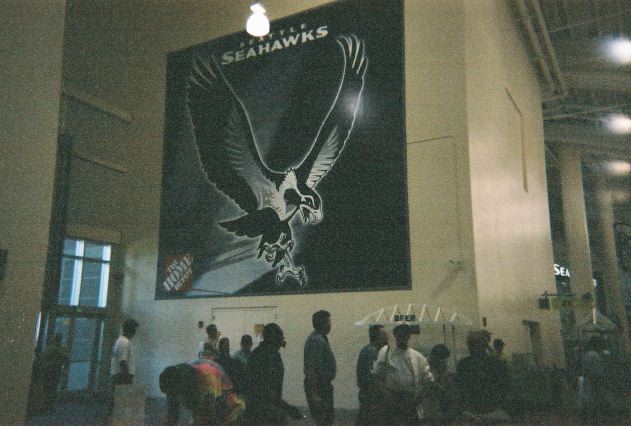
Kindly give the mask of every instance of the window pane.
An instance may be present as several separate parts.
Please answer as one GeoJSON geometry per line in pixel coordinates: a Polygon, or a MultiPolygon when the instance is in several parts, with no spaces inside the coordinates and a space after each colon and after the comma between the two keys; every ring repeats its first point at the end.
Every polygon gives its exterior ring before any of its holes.
{"type": "Polygon", "coordinates": [[[85,242],[85,249],[84,256],[86,257],[108,261],[110,260],[110,246],[91,242],[85,242]]]}
{"type": "Polygon", "coordinates": [[[62,258],[61,272],[58,297],[58,304],[63,305],[72,305],[73,286],[75,283],[75,272],[78,261],[67,258],[62,258]]]}
{"type": "Polygon", "coordinates": [[[92,318],[75,318],[74,322],[72,348],[70,355],[70,362],[89,361],[91,358],[95,340],[95,335],[96,319],[92,318]]]}
{"type": "Polygon", "coordinates": [[[85,306],[104,307],[105,303],[100,303],[101,288],[107,281],[109,274],[104,269],[105,265],[109,270],[109,265],[95,262],[85,261],[83,263],[83,270],[79,303],[80,306],[85,306]]]}
{"type": "Polygon", "coordinates": [[[91,360],[95,342],[96,334],[96,319],[92,318],[83,318],[79,317],[74,319],[72,331],[72,347],[70,353],[70,359],[68,383],[67,389],[70,391],[84,389],[88,387],[91,360]]]}
{"type": "Polygon", "coordinates": [[[86,389],[88,387],[89,379],[90,365],[90,361],[86,361],[84,362],[71,362],[69,366],[67,390],[70,391],[77,391],[86,389]]]}
{"type": "Polygon", "coordinates": [[[70,321],[68,317],[63,316],[55,318],[54,334],[62,334],[62,340],[64,345],[68,344],[69,329],[69,325],[70,321]]]}
{"type": "Polygon", "coordinates": [[[62,263],[58,301],[58,305],[79,306],[106,307],[109,275],[109,262],[111,258],[111,246],[82,240],[64,239],[64,254],[61,259],[62,263]]]}
{"type": "Polygon", "coordinates": [[[63,254],[67,255],[76,256],[83,256],[84,245],[83,241],[71,239],[64,239],[63,254]]]}
{"type": "Polygon", "coordinates": [[[68,239],[64,239],[63,248],[63,254],[70,255],[74,255],[76,248],[76,240],[68,239]]]}

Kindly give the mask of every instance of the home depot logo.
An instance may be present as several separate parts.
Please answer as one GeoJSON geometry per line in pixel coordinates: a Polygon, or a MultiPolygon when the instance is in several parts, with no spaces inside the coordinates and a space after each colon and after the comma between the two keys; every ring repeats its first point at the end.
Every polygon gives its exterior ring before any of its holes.
{"type": "Polygon", "coordinates": [[[192,287],[193,271],[193,257],[189,254],[183,254],[185,255],[168,256],[166,257],[164,278],[163,285],[167,292],[180,292],[188,290],[192,287]]]}

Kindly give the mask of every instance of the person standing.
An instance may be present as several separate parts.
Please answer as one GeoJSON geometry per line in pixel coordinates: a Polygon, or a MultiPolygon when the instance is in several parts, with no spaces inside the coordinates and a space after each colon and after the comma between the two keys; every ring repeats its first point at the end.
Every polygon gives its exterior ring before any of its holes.
{"type": "Polygon", "coordinates": [[[608,413],[607,390],[607,381],[608,377],[607,364],[603,351],[606,347],[604,340],[599,336],[591,336],[587,349],[583,354],[581,362],[582,375],[584,379],[584,387],[587,391],[584,396],[583,409],[583,414],[585,417],[598,416],[608,413]]]}
{"type": "Polygon", "coordinates": [[[247,365],[247,373],[248,383],[246,395],[246,409],[245,424],[267,426],[286,425],[288,415],[295,419],[303,419],[303,415],[299,410],[282,399],[284,374],[284,365],[279,350],[287,345],[282,330],[276,323],[268,323],[263,330],[263,340],[256,349],[252,352],[247,365]]]}
{"type": "Polygon", "coordinates": [[[363,347],[359,353],[356,370],[357,382],[359,389],[359,410],[356,422],[357,425],[370,425],[383,424],[383,406],[381,396],[378,390],[372,371],[373,365],[377,358],[378,353],[381,348],[388,344],[388,333],[383,325],[371,325],[369,328],[369,337],[370,343],[363,347]]]}
{"type": "Polygon", "coordinates": [[[505,364],[508,365],[508,356],[507,358],[505,351],[504,353],[505,344],[503,340],[499,338],[495,338],[493,342],[494,354],[496,358],[497,358],[505,364]]]}
{"type": "Polygon", "coordinates": [[[336,374],[336,361],[327,337],[331,330],[331,314],[327,311],[321,310],[312,314],[312,323],[314,330],[307,338],[304,347],[304,385],[305,393],[311,414],[318,425],[332,425],[334,421],[334,395],[332,382],[336,374]]]}
{"type": "Polygon", "coordinates": [[[385,389],[386,417],[389,425],[416,425],[420,421],[418,412],[422,397],[422,390],[434,380],[428,362],[425,357],[415,350],[409,347],[408,343],[412,333],[412,327],[406,323],[401,323],[394,328],[393,332],[396,342],[396,348],[385,346],[379,352],[373,368],[373,373],[385,389]]]}
{"type": "Polygon", "coordinates": [[[455,419],[460,413],[460,405],[454,383],[453,378],[453,374],[448,371],[448,359],[451,353],[445,344],[438,344],[433,346],[427,359],[434,379],[434,384],[431,392],[428,397],[424,402],[424,419],[439,422],[446,422],[455,419]]]}
{"type": "MultiPolygon", "coordinates": [[[[244,372],[245,366],[239,361],[230,357],[230,341],[226,336],[218,340],[217,349],[218,355],[215,361],[220,365],[233,384],[235,391],[240,395],[244,390],[244,372]]],[[[208,341],[205,345],[206,346],[212,345],[208,341]]]]}
{"type": "Polygon", "coordinates": [[[42,392],[44,400],[44,408],[48,411],[54,411],[59,384],[62,376],[62,373],[68,362],[69,356],[67,349],[63,345],[63,338],[61,334],[55,334],[47,343],[46,348],[42,355],[41,363],[39,372],[42,392]]]}
{"type": "Polygon", "coordinates": [[[469,332],[467,336],[467,344],[470,355],[457,363],[455,382],[463,398],[464,415],[473,419],[486,420],[508,420],[509,416],[504,410],[510,390],[510,376],[506,364],[488,353],[488,333],[483,330],[469,332]]]}
{"type": "Polygon", "coordinates": [[[133,319],[128,319],[123,323],[122,334],[116,341],[113,348],[111,363],[111,372],[114,385],[132,384],[135,373],[135,368],[134,355],[132,347],[131,339],[135,336],[139,323],[133,319]]]}
{"type": "Polygon", "coordinates": [[[200,342],[198,346],[197,354],[199,355],[204,349],[205,343],[208,343],[217,350],[218,341],[221,334],[218,330],[215,324],[210,324],[206,327],[207,339],[200,342]]]}
{"type": "Polygon", "coordinates": [[[247,365],[248,359],[252,352],[253,341],[251,335],[246,334],[241,337],[240,345],[241,349],[237,351],[233,354],[233,358],[241,362],[244,366],[247,365]]]}

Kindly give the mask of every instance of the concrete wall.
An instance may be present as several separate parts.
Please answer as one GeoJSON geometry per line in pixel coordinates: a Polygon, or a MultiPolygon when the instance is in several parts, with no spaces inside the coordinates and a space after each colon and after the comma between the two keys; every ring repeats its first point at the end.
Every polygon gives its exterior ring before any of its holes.
{"type": "Polygon", "coordinates": [[[521,320],[538,321],[541,325],[546,361],[561,364],[558,312],[537,310],[537,298],[545,290],[554,291],[553,261],[547,195],[540,91],[532,67],[521,45],[506,4],[502,2],[479,2],[474,0],[465,2],[466,28],[466,82],[472,203],[475,249],[476,278],[480,305],[480,316],[487,318],[488,328],[506,341],[508,350],[518,352],[532,352],[528,332],[521,320]]]}
{"type": "MultiPolygon", "coordinates": [[[[468,188],[466,136],[463,12],[462,2],[413,2],[406,2],[405,33],[407,128],[413,290],[407,291],[328,294],[313,295],[159,301],[153,301],[157,250],[164,116],[166,53],[243,29],[247,8],[246,2],[209,8],[197,3],[170,4],[168,8],[147,6],[129,13],[135,16],[136,32],[132,35],[133,53],[130,66],[130,110],[134,118],[127,148],[136,154],[130,159],[125,237],[127,254],[125,269],[125,313],[139,319],[142,325],[136,340],[140,381],[150,384],[151,393],[158,396],[157,377],[164,366],[192,358],[203,333],[197,332],[196,321],[210,322],[211,309],[268,306],[278,307],[276,320],[286,331],[288,347],[282,351],[286,369],[285,395],[290,402],[305,405],[302,383],[302,345],[311,328],[310,314],[319,309],[328,309],[333,315],[333,329],[330,339],[340,366],[335,384],[337,406],[356,407],[355,362],[358,351],[367,340],[366,330],[355,327],[353,323],[381,307],[401,303],[429,303],[458,311],[474,319],[478,316],[472,265],[473,259],[468,188]],[[465,266],[462,270],[454,267],[450,260],[462,259],[465,266]],[[168,33],[160,30],[169,26],[168,33]]],[[[283,17],[323,3],[314,1],[293,2],[270,1],[265,4],[274,17],[283,17]]],[[[443,341],[441,332],[433,332],[432,337],[416,344],[425,348],[443,341]]]]}
{"type": "Polygon", "coordinates": [[[0,114],[0,249],[8,249],[8,262],[6,276],[0,283],[0,424],[18,424],[24,422],[33,359],[34,333],[37,313],[40,309],[47,251],[55,170],[62,61],[62,47],[65,1],[59,0],[45,2],[16,0],[3,3],[3,11],[0,15],[0,91],[2,98],[0,114]]]}
{"type": "MultiPolygon", "coordinates": [[[[234,316],[242,314],[237,308],[273,307],[276,322],[286,330],[288,346],[282,353],[286,366],[285,397],[292,403],[305,405],[302,387],[302,344],[311,327],[309,315],[317,309],[327,309],[333,314],[333,329],[330,340],[340,366],[336,384],[336,406],[356,407],[355,361],[358,350],[367,340],[366,331],[352,324],[380,307],[402,303],[429,303],[463,313],[479,325],[482,315],[489,320],[489,329],[509,342],[508,350],[527,351],[521,319],[541,320],[545,342],[553,347],[555,318],[534,313],[537,294],[554,286],[545,183],[540,103],[535,78],[502,2],[453,1],[408,1],[405,5],[405,69],[412,291],[154,301],[157,255],[164,116],[166,53],[242,30],[250,2],[243,1],[207,3],[190,1],[137,4],[133,2],[100,7],[101,3],[72,2],[73,44],[67,51],[65,81],[128,110],[133,118],[127,128],[120,161],[125,170],[119,220],[110,223],[120,235],[125,252],[123,308],[125,315],[137,318],[142,324],[135,341],[139,381],[150,385],[151,394],[160,396],[156,380],[164,366],[192,359],[203,333],[196,328],[197,321],[211,322],[213,310],[234,308],[234,316]],[[523,189],[523,159],[527,163],[528,193],[523,189]],[[111,24],[89,25],[98,16],[111,24]]],[[[326,3],[314,0],[295,1],[268,0],[265,5],[275,19],[326,3]]],[[[426,330],[412,343],[422,349],[443,341],[441,330],[426,330]]],[[[463,330],[457,330],[458,355],[463,354],[463,330]]],[[[110,226],[105,218],[98,226],[110,226]]]]}

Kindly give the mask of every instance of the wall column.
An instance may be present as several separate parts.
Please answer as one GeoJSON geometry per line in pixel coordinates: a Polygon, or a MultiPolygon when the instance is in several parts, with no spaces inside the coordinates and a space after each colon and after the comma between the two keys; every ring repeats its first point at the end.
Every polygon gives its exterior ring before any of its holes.
{"type": "Polygon", "coordinates": [[[577,149],[567,146],[562,146],[559,153],[565,238],[568,250],[569,265],[572,276],[571,280],[572,292],[579,298],[588,291],[594,297],[593,275],[586,216],[585,200],[583,186],[583,177],[581,165],[581,153],[577,149]]]}
{"type": "Polygon", "coordinates": [[[607,305],[607,315],[613,318],[617,318],[619,322],[621,333],[621,344],[625,354],[631,354],[631,343],[629,339],[629,327],[626,315],[622,292],[620,286],[620,278],[618,270],[614,230],[614,219],[611,190],[606,188],[603,176],[597,176],[596,179],[599,214],[598,221],[599,232],[601,236],[602,247],[603,273],[603,283],[605,290],[607,305]]]}
{"type": "Polygon", "coordinates": [[[65,8],[65,0],[10,0],[3,2],[0,25],[3,30],[0,40],[0,91],[3,101],[0,107],[0,245],[8,254],[5,278],[0,281],[0,424],[24,424],[34,355],[34,338],[37,316],[41,306],[50,226],[57,148],[65,8]]]}

